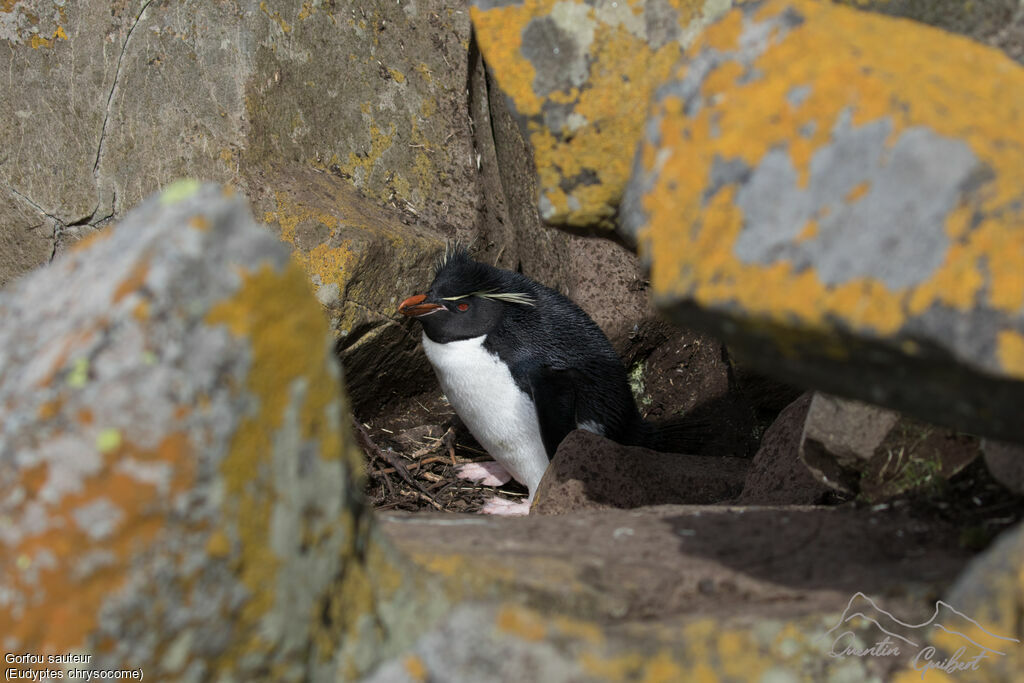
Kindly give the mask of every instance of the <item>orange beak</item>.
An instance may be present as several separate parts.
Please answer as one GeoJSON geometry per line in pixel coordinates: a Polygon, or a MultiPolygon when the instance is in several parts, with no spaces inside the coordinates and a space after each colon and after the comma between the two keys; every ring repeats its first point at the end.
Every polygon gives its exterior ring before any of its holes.
{"type": "Polygon", "coordinates": [[[425,302],[426,295],[420,294],[408,298],[401,303],[397,311],[405,316],[418,317],[428,315],[444,308],[444,306],[434,303],[425,302]]]}

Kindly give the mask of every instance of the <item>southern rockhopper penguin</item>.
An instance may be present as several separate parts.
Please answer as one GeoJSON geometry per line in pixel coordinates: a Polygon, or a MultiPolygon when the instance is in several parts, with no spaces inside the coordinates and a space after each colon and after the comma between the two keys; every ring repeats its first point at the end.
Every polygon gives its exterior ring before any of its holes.
{"type": "MultiPolygon", "coordinates": [[[[520,505],[494,500],[483,511],[501,514],[526,514],[548,464],[562,439],[573,429],[585,429],[626,445],[638,445],[660,450],[660,438],[656,428],[642,419],[634,402],[624,366],[605,335],[583,310],[563,295],[524,276],[472,260],[464,248],[446,249],[427,293],[409,297],[400,304],[398,312],[419,320],[423,327],[422,344],[447,399],[480,444],[513,477],[529,489],[529,498],[520,505]]],[[[479,470],[461,474],[482,477],[479,470]]]]}

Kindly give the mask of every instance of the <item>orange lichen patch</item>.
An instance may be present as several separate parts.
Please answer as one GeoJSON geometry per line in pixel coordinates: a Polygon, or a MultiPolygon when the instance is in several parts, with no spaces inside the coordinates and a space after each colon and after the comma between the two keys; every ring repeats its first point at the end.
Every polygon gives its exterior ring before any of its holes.
{"type": "Polygon", "coordinates": [[[428,676],[428,672],[425,664],[421,658],[415,655],[409,654],[403,660],[403,665],[408,675],[415,681],[426,681],[428,676]]]}
{"type": "Polygon", "coordinates": [[[113,296],[113,303],[118,303],[126,296],[135,291],[144,284],[149,271],[149,262],[148,258],[143,258],[138,261],[129,274],[126,279],[121,282],[115,290],[113,296]]]}
{"type": "Polygon", "coordinates": [[[330,421],[330,411],[338,399],[339,384],[328,370],[331,354],[327,324],[310,292],[303,270],[293,262],[280,272],[266,265],[253,272],[244,272],[242,286],[232,298],[214,306],[206,317],[209,325],[225,324],[232,335],[249,343],[252,350],[252,365],[247,381],[247,389],[258,399],[259,412],[243,420],[232,441],[230,452],[221,465],[225,486],[227,517],[237,525],[242,554],[240,579],[252,592],[252,599],[247,602],[240,616],[246,636],[239,639],[239,647],[246,651],[261,648],[261,636],[255,624],[273,606],[277,572],[281,561],[268,544],[271,511],[275,498],[275,485],[266,466],[274,451],[274,436],[282,427],[286,408],[293,399],[292,389],[301,381],[305,390],[299,410],[299,433],[304,441],[316,443],[322,458],[338,458],[344,456],[339,428],[330,421]]]}
{"type": "Polygon", "coordinates": [[[150,315],[150,306],[147,300],[143,299],[137,303],[132,312],[135,318],[140,321],[145,321],[149,319],[150,315]]]}
{"type": "Polygon", "coordinates": [[[389,132],[384,132],[376,123],[372,122],[369,127],[370,143],[370,151],[362,156],[357,155],[355,151],[350,152],[347,161],[338,164],[341,170],[351,175],[355,174],[357,170],[361,170],[368,174],[372,171],[384,153],[391,148],[396,136],[396,124],[389,121],[389,132]]]}
{"type": "Polygon", "coordinates": [[[1024,378],[1024,335],[1014,331],[1005,330],[997,333],[997,358],[1004,369],[1013,376],[1024,378]]]}
{"type": "Polygon", "coordinates": [[[415,557],[417,563],[431,573],[437,574],[449,578],[457,578],[466,568],[466,563],[461,557],[455,556],[420,555],[415,557]]]}
{"type": "Polygon", "coordinates": [[[260,10],[278,25],[284,33],[289,33],[292,27],[282,18],[279,11],[270,12],[265,1],[260,1],[260,10]]]}
{"type": "Polygon", "coordinates": [[[808,220],[797,235],[795,239],[798,242],[805,242],[814,238],[818,235],[819,229],[818,222],[815,220],[808,220]]]}
{"type": "MultiPolygon", "coordinates": [[[[622,23],[620,13],[598,11],[581,3],[528,0],[522,4],[483,10],[471,8],[471,15],[483,52],[503,91],[511,98],[519,114],[528,117],[528,136],[533,147],[546,221],[579,226],[598,225],[609,227],[631,169],[632,151],[640,136],[650,94],[667,78],[682,52],[679,42],[670,41],[656,49],[622,23]],[[593,36],[581,37],[589,54],[589,71],[584,85],[541,95],[534,90],[535,68],[523,54],[523,34],[532,21],[565,13],[571,5],[576,16],[585,16],[593,25],[593,36]],[[545,101],[570,106],[573,111],[563,130],[549,130],[539,117],[545,101]]],[[[684,31],[700,18],[705,4],[696,0],[677,0],[672,3],[684,31]]],[[[629,1],[629,11],[638,16],[644,12],[645,3],[629,1]]]]}
{"type": "Polygon", "coordinates": [[[547,628],[543,619],[535,613],[513,606],[503,606],[497,616],[497,627],[504,632],[529,642],[539,642],[545,639],[547,632],[547,628]]]}
{"type": "Polygon", "coordinates": [[[65,41],[70,40],[61,26],[58,26],[50,38],[45,38],[37,34],[33,34],[30,40],[30,44],[33,49],[38,49],[42,47],[48,48],[52,47],[56,39],[60,39],[65,41]]]}
{"type": "Polygon", "coordinates": [[[870,183],[865,181],[857,185],[848,192],[844,199],[848,203],[853,203],[862,197],[865,196],[870,188],[870,183]]]}
{"type": "Polygon", "coordinates": [[[205,232],[211,227],[209,220],[205,216],[197,215],[189,219],[188,225],[193,228],[205,232]]]}
{"type": "Polygon", "coordinates": [[[42,463],[22,470],[20,476],[20,480],[24,488],[26,494],[30,497],[35,497],[46,481],[49,473],[49,467],[44,463],[42,463]]]}
{"type": "MultiPolygon", "coordinates": [[[[91,343],[96,331],[95,329],[88,329],[73,333],[61,341],[60,351],[55,354],[54,360],[49,369],[37,384],[37,388],[42,388],[50,385],[61,371],[65,370],[73,352],[86,347],[91,343]]],[[[73,377],[77,368],[81,367],[81,362],[86,361],[85,371],[88,371],[87,359],[79,359],[71,369],[69,380],[73,377]]]]}
{"type": "MultiPolygon", "coordinates": [[[[631,149],[639,139],[647,109],[635,103],[647,101],[653,89],[667,77],[682,51],[678,43],[670,42],[656,51],[620,26],[600,25],[595,32],[594,53],[587,87],[580,92],[574,112],[588,122],[573,134],[562,140],[538,124],[530,125],[535,131],[530,137],[542,190],[555,209],[555,215],[546,219],[573,225],[583,225],[611,218],[630,172],[632,155],[623,153],[623,149],[631,149]],[[566,194],[561,188],[563,180],[570,180],[586,172],[596,175],[598,183],[580,183],[566,194]],[[577,209],[570,204],[568,196],[575,198],[577,209]]],[[[551,99],[565,99],[553,94],[551,99]]]]}
{"type": "Polygon", "coordinates": [[[580,621],[561,615],[555,615],[550,617],[549,621],[553,628],[561,635],[567,636],[590,645],[600,645],[605,641],[600,627],[593,623],[584,621],[580,621]]]}
{"type": "Polygon", "coordinates": [[[749,630],[724,628],[720,623],[712,622],[712,630],[708,629],[703,621],[683,626],[680,633],[660,634],[663,639],[674,641],[685,645],[672,649],[659,649],[654,655],[633,651],[611,656],[602,647],[583,653],[580,659],[584,672],[594,677],[606,680],[635,680],[650,683],[665,683],[680,681],[758,680],[772,664],[780,664],[780,657],[768,657],[749,630]],[[723,646],[732,652],[732,642],[741,645],[728,660],[722,657],[723,646]]]}
{"type": "Polygon", "coordinates": [[[339,222],[337,216],[319,209],[291,201],[287,196],[279,192],[276,196],[277,211],[265,212],[263,219],[266,223],[278,222],[281,229],[281,239],[295,246],[297,228],[300,223],[312,220],[320,223],[332,230],[338,227],[339,222]]]}
{"type": "MultiPolygon", "coordinates": [[[[799,305],[805,326],[823,332],[831,327],[828,316],[832,310],[843,310],[852,324],[893,331],[902,323],[901,303],[888,297],[884,285],[863,278],[831,287],[822,284],[810,268],[797,273],[789,262],[779,262],[768,265],[743,264],[728,250],[719,248],[738,239],[742,224],[742,213],[733,200],[735,188],[726,188],[714,197],[698,219],[694,205],[679,203],[678,222],[685,225],[689,219],[699,226],[694,240],[685,248],[680,235],[675,235],[671,243],[662,240],[652,220],[652,234],[656,257],[652,271],[652,284],[660,300],[664,292],[689,291],[700,304],[710,307],[721,301],[743,301],[749,315],[787,327],[791,326],[792,309],[799,305]],[[667,255],[681,249],[686,253],[702,253],[702,259],[679,259],[673,262],[667,255]],[[789,306],[779,306],[780,300],[789,306]]],[[[665,192],[664,199],[671,207],[680,195],[674,192],[665,192]]],[[[685,176],[679,176],[679,182],[685,182],[685,176]]],[[[658,207],[660,213],[667,207],[658,207]]]]}
{"type": "MultiPolygon", "coordinates": [[[[856,327],[887,335],[898,330],[912,317],[938,304],[964,309],[976,306],[979,295],[992,308],[1015,316],[1024,304],[1024,234],[1021,210],[1012,208],[1021,196],[1021,149],[1024,144],[1024,106],[1014,94],[1024,91],[1024,72],[999,52],[929,28],[824,3],[800,0],[767,1],[757,15],[764,21],[793,7],[805,20],[769,45],[751,66],[759,77],[737,84],[734,65],[707,90],[705,103],[691,119],[682,114],[680,98],[668,95],[658,106],[660,146],[640,153],[646,168],[657,175],[654,186],[642,201],[649,221],[641,237],[646,251],[653,256],[652,280],[657,297],[664,302],[685,295],[708,307],[737,303],[752,315],[826,332],[837,317],[856,327]],[[868,276],[830,285],[822,282],[814,268],[796,274],[788,263],[752,264],[741,262],[732,252],[745,218],[727,187],[706,206],[701,205],[715,159],[739,160],[756,169],[771,149],[787,149],[804,185],[813,155],[831,142],[831,131],[844,112],[850,112],[853,128],[884,119],[892,126],[888,144],[894,144],[911,127],[923,127],[936,135],[965,142],[979,161],[994,172],[994,178],[946,217],[946,234],[953,238],[944,261],[926,282],[894,292],[868,276]],[[805,87],[808,93],[797,108],[787,104],[787,95],[795,87],[805,87]]],[[[718,34],[741,25],[741,10],[734,10],[722,23],[708,30],[703,43],[726,51],[736,40],[718,34]]],[[[857,201],[864,190],[856,188],[847,201],[857,201]]]]}
{"type": "Polygon", "coordinates": [[[743,76],[745,69],[742,64],[736,61],[732,61],[725,63],[719,68],[710,73],[702,85],[701,89],[703,97],[708,97],[723,91],[731,87],[743,76]]]}
{"type": "Polygon", "coordinates": [[[386,240],[394,250],[409,250],[409,234],[399,230],[363,199],[355,196],[335,193],[336,204],[325,209],[323,204],[316,205],[301,196],[279,191],[276,195],[276,209],[264,213],[264,222],[276,222],[281,226],[282,238],[294,247],[293,258],[307,273],[312,281],[320,287],[336,284],[342,294],[346,292],[353,269],[363,256],[367,240],[376,239],[386,240]],[[320,244],[298,248],[296,235],[300,225],[312,223],[319,223],[320,244]],[[341,237],[352,234],[354,238],[341,237]]]}
{"type": "Polygon", "coordinates": [[[230,542],[226,534],[221,530],[216,530],[208,537],[206,545],[206,550],[209,555],[213,557],[227,557],[230,552],[230,542]]]}
{"type": "Polygon", "coordinates": [[[307,0],[302,3],[302,8],[298,15],[298,19],[302,21],[308,18],[316,13],[317,9],[312,3],[307,0]]]}
{"type": "MultiPolygon", "coordinates": [[[[296,248],[293,253],[293,258],[311,277],[316,276],[321,286],[333,283],[343,287],[349,268],[356,258],[349,241],[345,241],[339,246],[330,246],[325,242],[316,246],[307,253],[296,248]]],[[[315,221],[321,224],[333,235],[340,225],[340,221],[336,215],[294,200],[281,192],[277,196],[277,211],[264,213],[264,222],[278,222],[281,227],[281,239],[296,247],[296,233],[298,225],[307,221],[315,221]]]]}
{"type": "Polygon", "coordinates": [[[890,679],[891,683],[933,683],[953,683],[959,680],[967,680],[962,677],[955,677],[937,669],[930,669],[926,671],[905,670],[894,673],[890,679]]]}
{"type": "MultiPolygon", "coordinates": [[[[94,630],[103,604],[122,584],[134,558],[149,546],[166,524],[165,508],[156,504],[157,492],[154,486],[115,469],[117,457],[103,456],[100,471],[81,480],[79,489],[46,506],[47,525],[44,530],[24,538],[0,557],[0,574],[6,587],[27,606],[17,614],[9,602],[0,608],[0,631],[23,648],[39,653],[64,653],[83,646],[87,635],[94,630]],[[75,512],[84,506],[101,501],[109,502],[117,511],[117,520],[97,538],[95,529],[82,529],[76,520],[75,512]],[[101,550],[113,558],[112,564],[77,578],[75,571],[81,558],[94,550],[101,550]],[[37,562],[42,554],[50,557],[48,562],[37,562]]],[[[126,443],[124,451],[138,459],[166,462],[173,470],[170,493],[161,499],[167,501],[190,485],[194,474],[191,447],[184,434],[168,435],[154,450],[143,450],[126,443]]],[[[38,481],[39,473],[33,469],[21,473],[30,482],[38,481]]]]}
{"type": "Polygon", "coordinates": [[[713,24],[709,26],[697,37],[692,46],[692,50],[699,51],[706,49],[716,49],[720,51],[730,51],[737,48],[743,27],[743,14],[739,11],[732,11],[713,24]]]}
{"type": "Polygon", "coordinates": [[[84,425],[91,425],[94,420],[94,414],[89,408],[83,408],[78,411],[76,418],[77,417],[78,422],[84,425]]]}
{"type": "Polygon", "coordinates": [[[317,245],[310,251],[305,263],[302,264],[310,274],[318,276],[320,281],[324,285],[334,283],[343,285],[350,267],[357,259],[357,254],[352,248],[352,241],[346,240],[336,247],[330,247],[326,244],[317,245]]]}
{"type": "Polygon", "coordinates": [[[494,71],[500,88],[512,99],[516,109],[522,116],[540,115],[542,100],[533,89],[536,72],[534,66],[522,53],[522,35],[532,19],[547,14],[555,4],[555,0],[526,0],[520,5],[511,5],[482,10],[475,6],[470,6],[470,15],[481,49],[490,65],[501,65],[494,71]]]}
{"type": "Polygon", "coordinates": [[[70,246],[71,252],[80,252],[89,248],[98,242],[109,238],[112,234],[112,230],[106,228],[90,233],[70,246]]]}
{"type": "Polygon", "coordinates": [[[63,397],[59,396],[53,400],[48,401],[40,405],[37,411],[37,416],[40,421],[50,420],[58,414],[63,406],[64,402],[63,397]]]}

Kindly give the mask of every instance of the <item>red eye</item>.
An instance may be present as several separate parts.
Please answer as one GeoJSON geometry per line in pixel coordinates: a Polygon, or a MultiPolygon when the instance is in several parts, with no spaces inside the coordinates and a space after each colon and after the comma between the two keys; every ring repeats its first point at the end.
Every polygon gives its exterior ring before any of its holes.
{"type": "Polygon", "coordinates": [[[469,304],[465,302],[462,302],[457,305],[458,310],[463,312],[469,309],[469,304]]]}

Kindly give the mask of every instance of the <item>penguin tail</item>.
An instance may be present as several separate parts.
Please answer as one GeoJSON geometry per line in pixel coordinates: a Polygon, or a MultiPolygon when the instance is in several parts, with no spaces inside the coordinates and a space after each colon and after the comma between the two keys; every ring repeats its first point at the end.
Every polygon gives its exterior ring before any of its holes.
{"type": "Polygon", "coordinates": [[[659,452],[691,454],[703,454],[706,445],[715,440],[722,428],[721,422],[709,416],[698,413],[656,422],[643,422],[639,431],[640,435],[637,445],[659,452]]]}

